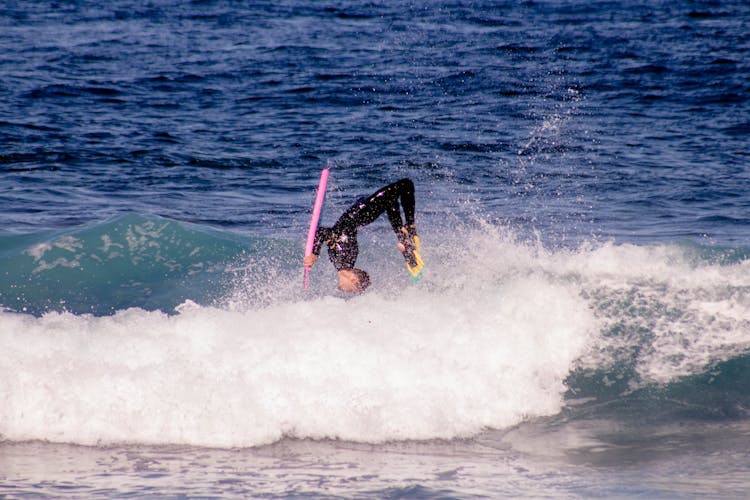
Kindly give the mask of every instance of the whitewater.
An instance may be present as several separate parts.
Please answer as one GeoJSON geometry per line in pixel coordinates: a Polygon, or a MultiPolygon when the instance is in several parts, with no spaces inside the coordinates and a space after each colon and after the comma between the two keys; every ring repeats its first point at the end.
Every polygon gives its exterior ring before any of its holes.
{"type": "MultiPolygon", "coordinates": [[[[225,297],[201,305],[188,298],[169,311],[132,307],[103,316],[54,310],[37,315],[6,310],[0,313],[0,339],[3,412],[0,416],[0,434],[10,441],[38,440],[94,446],[134,443],[229,447],[260,446],[288,438],[381,443],[390,441],[471,438],[488,429],[504,429],[537,417],[555,415],[566,406],[566,381],[574,373],[613,372],[617,363],[632,362],[634,373],[627,382],[627,392],[648,384],[666,384],[704,371],[747,350],[750,267],[745,260],[733,259],[706,249],[668,245],[645,247],[609,243],[549,251],[536,241],[522,241],[508,229],[483,224],[452,241],[443,237],[435,247],[426,232],[425,258],[431,263],[424,284],[408,286],[404,271],[375,256],[388,251],[384,243],[369,245],[362,260],[381,266],[371,293],[351,298],[335,293],[333,272],[320,265],[312,275],[317,292],[301,292],[300,269],[292,265],[269,277],[266,258],[245,256],[239,273],[237,259],[225,268],[236,285],[225,297]]],[[[72,276],[87,272],[84,265],[127,258],[136,270],[146,251],[163,255],[162,271],[177,265],[175,254],[186,260],[198,254],[205,234],[171,221],[128,218],[86,231],[84,238],[64,235],[5,260],[25,260],[36,274],[66,272],[71,286],[82,286],[72,276]],[[69,257],[45,260],[54,248],[69,257]],[[169,229],[193,236],[176,241],[169,229]]],[[[149,294],[148,284],[141,284],[140,294],[149,294]]],[[[181,268],[197,267],[183,260],[181,268]]]]}

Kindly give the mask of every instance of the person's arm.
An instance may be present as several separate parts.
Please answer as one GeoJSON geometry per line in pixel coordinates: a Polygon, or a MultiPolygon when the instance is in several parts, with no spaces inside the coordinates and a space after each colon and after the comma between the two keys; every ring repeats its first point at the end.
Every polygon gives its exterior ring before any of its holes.
{"type": "Polygon", "coordinates": [[[304,261],[304,266],[312,267],[316,261],[320,253],[323,244],[329,239],[331,229],[321,227],[317,229],[312,251],[312,254],[305,256],[304,261]]]}

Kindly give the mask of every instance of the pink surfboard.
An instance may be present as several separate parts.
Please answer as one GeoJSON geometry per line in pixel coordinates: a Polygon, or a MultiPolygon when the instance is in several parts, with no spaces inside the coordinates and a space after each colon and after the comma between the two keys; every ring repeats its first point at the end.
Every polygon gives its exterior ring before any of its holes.
{"type": "MultiPolygon", "coordinates": [[[[307,237],[305,249],[305,257],[312,254],[316,234],[319,223],[322,207],[324,200],[329,173],[329,169],[326,168],[321,171],[320,179],[318,187],[307,237]]],[[[305,266],[304,275],[304,288],[307,289],[309,284],[309,276],[310,266],[305,266]]]]}

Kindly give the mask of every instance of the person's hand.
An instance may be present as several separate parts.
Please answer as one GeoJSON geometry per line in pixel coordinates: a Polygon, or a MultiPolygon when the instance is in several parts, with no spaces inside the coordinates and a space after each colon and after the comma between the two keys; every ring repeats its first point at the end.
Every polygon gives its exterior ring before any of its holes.
{"type": "Polygon", "coordinates": [[[304,265],[307,267],[312,267],[315,263],[318,257],[318,256],[314,254],[311,254],[304,257],[304,265]]]}

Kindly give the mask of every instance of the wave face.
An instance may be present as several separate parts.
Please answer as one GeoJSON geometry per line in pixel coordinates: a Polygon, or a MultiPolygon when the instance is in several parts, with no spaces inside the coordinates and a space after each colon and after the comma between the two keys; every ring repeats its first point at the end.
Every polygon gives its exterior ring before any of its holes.
{"type": "Polygon", "coordinates": [[[251,239],[156,218],[130,216],[80,230],[4,240],[2,270],[8,277],[30,275],[24,294],[0,313],[0,380],[0,435],[9,441],[40,440],[96,445],[131,442],[233,447],[262,445],[287,437],[340,439],[372,443],[408,439],[446,439],[471,436],[489,428],[505,428],[534,417],[574,412],[648,415],[659,400],[679,401],[667,413],[673,415],[700,399],[701,410],[693,415],[723,418],[737,414],[748,393],[734,382],[746,378],[750,320],[750,267],[743,252],[674,245],[647,246],[600,244],[554,250],[516,238],[510,230],[495,226],[452,230],[452,235],[424,233],[427,273],[422,283],[411,287],[388,239],[363,242],[362,264],[376,279],[370,292],[353,298],[337,295],[330,265],[313,268],[313,290],[302,294],[296,243],[251,239]],[[51,282],[62,285],[53,299],[51,282]]]}
{"type": "Polygon", "coordinates": [[[750,351],[750,265],[746,250],[710,248],[691,245],[663,245],[650,247],[606,245],[587,254],[589,284],[582,290],[599,322],[599,331],[587,354],[582,356],[566,381],[569,400],[588,401],[569,412],[574,417],[599,417],[665,424],[692,419],[721,419],[747,417],[750,404],[750,390],[745,382],[750,374],[748,362],[750,351]]]}
{"type": "Polygon", "coordinates": [[[21,235],[0,235],[0,304],[11,310],[38,314],[51,310],[62,310],[78,313],[109,314],[126,307],[170,310],[188,297],[201,301],[217,295],[228,285],[223,278],[242,252],[253,251],[259,242],[201,227],[160,218],[130,214],[107,222],[72,230],[21,235]]]}

